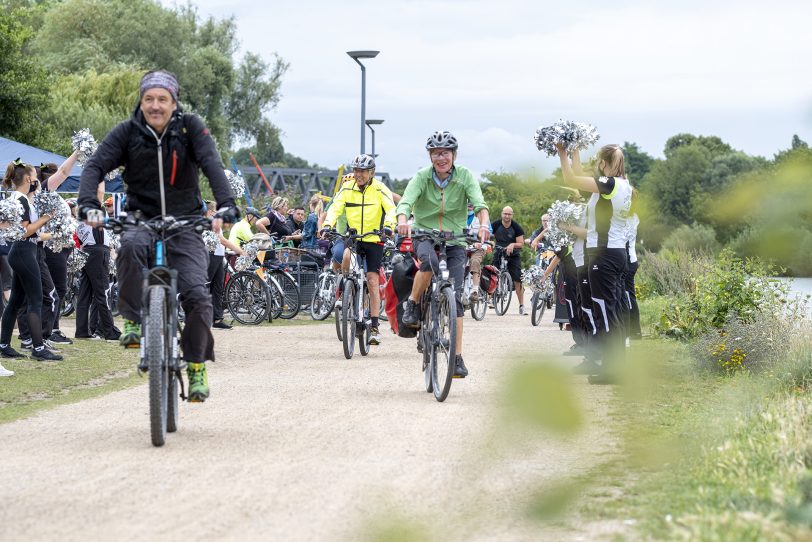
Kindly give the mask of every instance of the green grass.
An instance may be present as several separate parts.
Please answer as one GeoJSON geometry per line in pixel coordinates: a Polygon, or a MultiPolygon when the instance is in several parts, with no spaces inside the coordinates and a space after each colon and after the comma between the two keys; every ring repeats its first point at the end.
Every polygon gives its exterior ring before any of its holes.
{"type": "Polygon", "coordinates": [[[138,358],[138,349],[124,350],[116,343],[109,343],[102,341],[76,340],[73,345],[66,345],[60,350],[65,358],[59,362],[41,362],[28,358],[3,360],[3,365],[16,373],[14,377],[1,379],[0,384],[0,423],[21,419],[43,409],[74,402],[133,386],[141,382],[135,370],[138,358]]]}
{"type": "MultiPolygon", "coordinates": [[[[789,387],[780,370],[758,375],[743,373],[725,376],[701,371],[687,353],[687,348],[679,343],[650,340],[635,346],[630,355],[633,376],[628,384],[619,388],[611,417],[625,428],[624,443],[621,455],[574,482],[587,484],[586,495],[578,514],[593,519],[634,519],[643,538],[697,540],[812,540],[812,394],[804,388],[789,387]],[[619,495],[609,488],[621,486],[619,495]]],[[[787,366],[798,364],[792,356],[803,355],[808,365],[809,355],[787,352],[787,366]]],[[[642,307],[641,313],[655,314],[658,307],[642,307]]]]}

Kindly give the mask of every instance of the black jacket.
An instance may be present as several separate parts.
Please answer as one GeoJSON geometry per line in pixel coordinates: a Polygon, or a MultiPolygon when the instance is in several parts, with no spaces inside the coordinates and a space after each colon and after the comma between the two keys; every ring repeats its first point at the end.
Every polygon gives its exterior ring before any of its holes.
{"type": "Polygon", "coordinates": [[[141,210],[147,219],[161,215],[158,157],[159,147],[161,153],[167,214],[177,216],[202,214],[203,202],[199,188],[198,165],[209,180],[218,208],[235,205],[231,190],[212,137],[200,118],[177,109],[159,141],[147,125],[138,105],[131,118],[117,125],[105,138],[83,168],[78,201],[80,209],[87,207],[102,209],[95,192],[106,173],[124,165],[123,177],[127,196],[125,209],[129,212],[141,210]]]}

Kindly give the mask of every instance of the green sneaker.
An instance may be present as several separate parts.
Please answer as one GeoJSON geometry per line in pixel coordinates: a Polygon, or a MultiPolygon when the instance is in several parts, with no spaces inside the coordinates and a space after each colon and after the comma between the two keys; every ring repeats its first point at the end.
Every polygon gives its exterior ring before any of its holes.
{"type": "Polygon", "coordinates": [[[125,319],[124,322],[124,329],[120,336],[119,341],[120,345],[126,348],[140,348],[141,332],[141,324],[125,319]]]}
{"type": "Polygon", "coordinates": [[[189,382],[189,389],[188,402],[204,402],[209,396],[209,388],[205,363],[197,363],[189,362],[187,365],[187,374],[189,382]]]}

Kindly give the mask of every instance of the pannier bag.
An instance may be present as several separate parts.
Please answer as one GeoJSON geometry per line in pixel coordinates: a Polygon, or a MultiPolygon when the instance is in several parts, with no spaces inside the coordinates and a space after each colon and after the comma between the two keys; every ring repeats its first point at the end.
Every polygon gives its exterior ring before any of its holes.
{"type": "Polygon", "coordinates": [[[480,287],[489,294],[493,293],[497,287],[499,271],[494,265],[486,265],[482,267],[480,278],[480,287]]]}
{"type": "Polygon", "coordinates": [[[403,309],[403,302],[407,300],[411,292],[417,267],[410,255],[394,254],[392,261],[392,274],[384,289],[385,310],[390,326],[394,333],[401,337],[412,338],[416,336],[417,329],[402,325],[403,309]]]}

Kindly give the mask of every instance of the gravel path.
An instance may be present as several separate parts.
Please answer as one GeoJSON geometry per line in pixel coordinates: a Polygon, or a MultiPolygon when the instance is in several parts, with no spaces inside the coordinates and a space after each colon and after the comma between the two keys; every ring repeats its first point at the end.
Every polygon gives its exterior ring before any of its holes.
{"type": "MultiPolygon", "coordinates": [[[[471,374],[466,380],[454,380],[448,400],[441,405],[425,392],[415,340],[394,337],[382,321],[384,342],[366,358],[344,359],[333,325],[242,327],[216,332],[218,361],[208,369],[213,396],[203,405],[181,404],[180,431],[168,436],[166,446],[154,449],[149,439],[146,385],[44,412],[28,419],[0,426],[0,540],[175,540],[193,538],[220,540],[355,540],[367,538],[387,526],[396,532],[408,528],[436,540],[519,540],[544,538],[545,532],[557,539],[593,539],[606,533],[589,526],[550,527],[524,519],[527,497],[569,476],[585,472],[619,445],[607,417],[611,388],[587,385],[581,376],[572,381],[587,416],[583,430],[562,440],[524,429],[506,429],[498,395],[504,378],[515,364],[533,362],[545,354],[559,355],[572,341],[546,316],[543,325],[533,329],[527,316],[519,316],[515,299],[507,316],[498,317],[490,311],[482,323],[465,318],[465,359],[471,374]]],[[[560,363],[572,366],[574,358],[557,358],[560,363]]]]}

